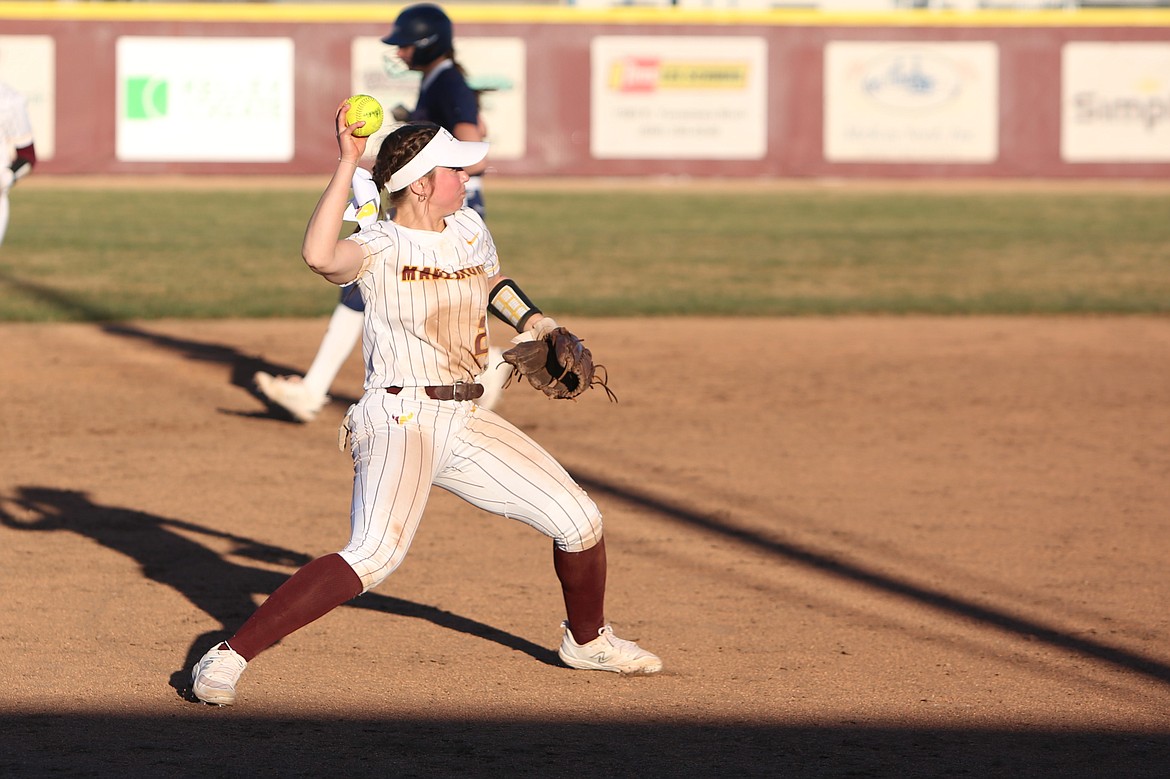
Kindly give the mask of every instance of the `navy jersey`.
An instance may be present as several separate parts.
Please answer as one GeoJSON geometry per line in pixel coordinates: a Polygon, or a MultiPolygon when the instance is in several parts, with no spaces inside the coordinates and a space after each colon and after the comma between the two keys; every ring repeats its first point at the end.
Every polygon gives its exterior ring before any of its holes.
{"type": "Polygon", "coordinates": [[[468,86],[463,75],[451,60],[446,60],[424,80],[421,86],[417,104],[410,117],[414,121],[427,121],[435,123],[454,134],[455,126],[461,123],[477,124],[479,111],[477,94],[468,86]]]}
{"type": "MultiPolygon", "coordinates": [[[[446,59],[422,80],[417,106],[410,116],[411,121],[432,121],[455,135],[455,125],[461,123],[478,124],[479,105],[477,93],[469,87],[463,74],[452,60],[446,59]]],[[[482,219],[486,216],[482,187],[482,174],[475,174],[467,184],[466,205],[476,211],[482,219]]]]}

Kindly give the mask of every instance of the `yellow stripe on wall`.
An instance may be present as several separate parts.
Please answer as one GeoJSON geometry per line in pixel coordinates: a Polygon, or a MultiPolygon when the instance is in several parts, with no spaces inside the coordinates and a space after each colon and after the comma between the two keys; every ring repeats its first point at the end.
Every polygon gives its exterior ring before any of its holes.
{"type": "MultiPolygon", "coordinates": [[[[895,10],[884,12],[830,12],[800,9],[777,9],[766,11],[620,7],[601,9],[559,6],[487,5],[466,6],[455,5],[445,8],[456,22],[504,23],[673,25],[942,27],[1170,27],[1170,9],[990,10],[967,11],[895,10]]],[[[81,3],[38,2],[0,2],[0,19],[41,20],[254,22],[353,23],[393,19],[405,5],[276,3],[165,3],[121,2],[81,3]]]]}

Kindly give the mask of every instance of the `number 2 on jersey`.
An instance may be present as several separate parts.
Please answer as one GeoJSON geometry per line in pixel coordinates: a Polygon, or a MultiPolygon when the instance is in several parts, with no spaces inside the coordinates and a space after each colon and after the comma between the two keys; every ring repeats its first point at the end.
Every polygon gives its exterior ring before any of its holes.
{"type": "Polygon", "coordinates": [[[475,341],[475,355],[477,359],[481,360],[486,357],[488,350],[488,338],[486,314],[480,319],[477,335],[475,341]]]}

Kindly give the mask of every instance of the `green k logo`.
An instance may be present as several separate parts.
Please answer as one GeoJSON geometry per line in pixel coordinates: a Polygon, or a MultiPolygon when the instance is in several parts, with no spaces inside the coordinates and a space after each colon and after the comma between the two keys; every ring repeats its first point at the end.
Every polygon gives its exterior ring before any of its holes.
{"type": "Polygon", "coordinates": [[[151,77],[129,77],[126,81],[126,118],[131,119],[150,119],[166,116],[168,108],[168,82],[151,77]]]}

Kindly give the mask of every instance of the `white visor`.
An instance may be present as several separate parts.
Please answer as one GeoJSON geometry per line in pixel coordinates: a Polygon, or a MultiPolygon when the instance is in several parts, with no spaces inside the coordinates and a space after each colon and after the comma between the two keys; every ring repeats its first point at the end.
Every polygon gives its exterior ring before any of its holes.
{"type": "Polygon", "coordinates": [[[425,176],[437,167],[462,168],[479,162],[485,158],[490,144],[483,142],[469,142],[459,141],[447,129],[440,128],[436,134],[413,159],[408,162],[398,171],[391,175],[387,188],[390,192],[396,192],[407,187],[425,176]]]}

